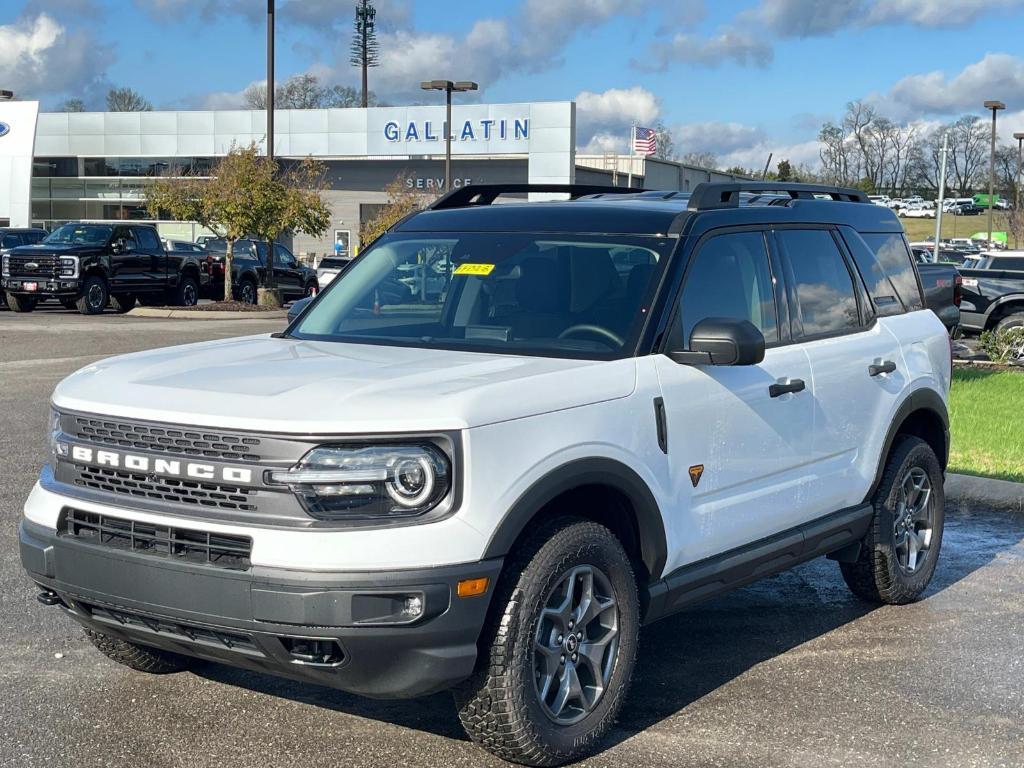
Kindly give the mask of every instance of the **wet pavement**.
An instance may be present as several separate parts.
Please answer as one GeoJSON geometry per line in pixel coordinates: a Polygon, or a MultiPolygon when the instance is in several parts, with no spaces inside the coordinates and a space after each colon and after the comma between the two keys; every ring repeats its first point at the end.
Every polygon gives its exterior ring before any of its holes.
{"type": "MultiPolygon", "coordinates": [[[[656,624],[644,631],[637,680],[609,747],[585,763],[594,766],[1023,766],[1024,755],[1024,516],[1019,511],[952,501],[947,507],[947,527],[939,570],[924,600],[912,606],[875,608],[849,595],[834,563],[821,559],[656,624]]],[[[43,462],[48,395],[62,376],[99,357],[139,349],[278,329],[281,323],[141,320],[109,315],[89,319],[53,308],[27,315],[0,314],[0,766],[275,767],[502,765],[465,740],[447,694],[407,702],[380,702],[211,664],[188,673],[153,678],[104,659],[57,609],[40,606],[18,563],[16,529],[21,506],[43,462]]]]}

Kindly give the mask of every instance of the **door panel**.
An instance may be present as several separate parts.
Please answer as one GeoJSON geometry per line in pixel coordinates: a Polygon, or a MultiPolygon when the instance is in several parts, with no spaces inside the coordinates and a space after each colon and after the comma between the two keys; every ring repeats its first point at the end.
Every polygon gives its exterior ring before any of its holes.
{"type": "Polygon", "coordinates": [[[274,267],[275,279],[278,286],[287,297],[295,299],[303,294],[302,274],[292,253],[279,244],[274,244],[274,267]]]}
{"type": "Polygon", "coordinates": [[[145,227],[133,227],[137,245],[137,250],[140,268],[140,281],[138,286],[140,290],[155,290],[164,288],[167,266],[167,256],[162,244],[153,229],[145,227]]]}
{"type": "Polygon", "coordinates": [[[116,254],[111,251],[110,260],[111,268],[110,283],[109,287],[111,292],[128,291],[132,290],[142,283],[142,258],[138,250],[138,245],[131,227],[125,226],[120,226],[115,229],[112,242],[123,240],[127,247],[120,253],[116,254]]]}

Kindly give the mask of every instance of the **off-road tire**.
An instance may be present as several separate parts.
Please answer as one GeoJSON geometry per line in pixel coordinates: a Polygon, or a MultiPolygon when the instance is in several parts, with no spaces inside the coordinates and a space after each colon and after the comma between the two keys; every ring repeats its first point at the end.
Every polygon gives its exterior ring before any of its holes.
{"type": "Polygon", "coordinates": [[[127,313],[135,307],[137,297],[133,294],[111,294],[110,299],[110,305],[114,311],[120,314],[127,313]]]}
{"type": "Polygon", "coordinates": [[[939,461],[929,444],[917,437],[904,435],[898,437],[891,448],[880,483],[871,501],[875,511],[867,534],[863,540],[858,559],[851,563],[839,563],[843,578],[852,592],[863,599],[874,603],[898,605],[907,604],[918,600],[927,587],[934,573],[940,552],[944,523],[944,505],[943,476],[939,461]],[[903,572],[898,563],[893,532],[899,482],[911,468],[916,466],[924,470],[928,477],[935,500],[931,544],[920,567],[911,574],[903,572]]]}
{"type": "Polygon", "coordinates": [[[635,660],[640,622],[639,601],[632,563],[612,531],[594,522],[575,518],[562,518],[542,526],[510,556],[499,579],[479,645],[478,668],[472,677],[453,691],[461,723],[472,740],[500,758],[529,766],[556,766],[593,752],[612,726],[627,694],[635,660]],[[551,589],[574,567],[585,565],[600,568],[609,580],[619,608],[619,642],[615,664],[604,693],[586,718],[572,725],[557,725],[543,710],[535,689],[533,643],[541,608],[551,589]]]}
{"type": "Polygon", "coordinates": [[[235,290],[238,300],[243,303],[255,305],[257,303],[258,291],[256,283],[249,279],[243,279],[235,290]]]}
{"type": "Polygon", "coordinates": [[[1011,328],[1024,327],[1024,312],[1014,312],[1001,317],[996,324],[996,330],[1000,331],[1004,331],[1011,328]]]}
{"type": "Polygon", "coordinates": [[[83,284],[81,294],[76,300],[75,305],[78,311],[84,315],[93,315],[102,313],[110,298],[106,281],[102,276],[93,275],[86,278],[83,284]]]}
{"type": "Polygon", "coordinates": [[[192,661],[187,657],[119,639],[91,630],[86,629],[85,633],[94,646],[110,659],[137,671],[152,674],[165,674],[183,671],[192,666],[192,661]]]}
{"type": "Polygon", "coordinates": [[[199,297],[199,287],[197,282],[192,277],[186,276],[182,276],[179,281],[178,285],[172,290],[172,304],[175,306],[194,306],[198,303],[199,297]]]}
{"type": "Polygon", "coordinates": [[[38,298],[15,295],[11,293],[6,293],[6,302],[9,309],[14,312],[19,313],[31,312],[35,309],[38,302],[38,298]]]}

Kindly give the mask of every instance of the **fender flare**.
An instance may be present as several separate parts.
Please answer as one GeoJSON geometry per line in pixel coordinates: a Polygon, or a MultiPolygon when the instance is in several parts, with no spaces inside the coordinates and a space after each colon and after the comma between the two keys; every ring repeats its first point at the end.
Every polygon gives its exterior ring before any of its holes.
{"type": "Polygon", "coordinates": [[[1011,293],[1000,296],[990,303],[985,313],[986,325],[996,311],[1008,304],[1017,303],[1021,304],[1024,310],[1024,293],[1011,293]]]}
{"type": "Polygon", "coordinates": [[[612,487],[621,492],[630,502],[635,513],[638,540],[642,559],[652,582],[661,577],[667,558],[667,543],[663,517],[656,499],[645,481],[631,468],[619,461],[607,458],[593,457],[570,461],[550,471],[532,484],[513,504],[490,537],[482,559],[507,555],[520,535],[540,511],[550,502],[563,493],[585,485],[603,485],[612,487]]]}
{"type": "Polygon", "coordinates": [[[949,421],[947,406],[938,393],[932,389],[923,388],[911,392],[896,410],[889,427],[879,457],[876,472],[869,490],[864,499],[865,503],[870,502],[881,480],[890,451],[900,428],[908,416],[917,411],[929,411],[939,418],[943,428],[944,449],[937,455],[944,472],[947,465],[950,442],[949,421]]]}

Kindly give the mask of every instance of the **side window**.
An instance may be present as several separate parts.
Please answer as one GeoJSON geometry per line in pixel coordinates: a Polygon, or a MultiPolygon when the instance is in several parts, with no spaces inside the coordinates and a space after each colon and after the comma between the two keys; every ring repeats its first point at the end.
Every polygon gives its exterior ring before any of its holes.
{"type": "Polygon", "coordinates": [[[141,227],[137,228],[133,228],[135,235],[141,249],[148,250],[157,251],[161,249],[160,243],[155,231],[147,227],[141,227]]]}
{"type": "Polygon", "coordinates": [[[893,233],[863,233],[862,237],[874,253],[879,264],[891,282],[899,298],[908,311],[920,310],[924,307],[915,271],[907,244],[902,235],[893,233]]]}
{"type": "Polygon", "coordinates": [[[4,234],[0,240],[0,246],[4,249],[9,249],[17,247],[23,244],[21,235],[10,233],[8,234],[4,234]]]}
{"type": "Polygon", "coordinates": [[[1000,257],[994,260],[993,268],[998,269],[1016,271],[1024,271],[1024,258],[1018,257],[1000,257]]]}
{"type": "Polygon", "coordinates": [[[113,240],[124,240],[126,244],[129,248],[137,248],[138,246],[137,242],[131,228],[127,227],[118,227],[115,231],[113,240]]]}
{"type": "Polygon", "coordinates": [[[886,316],[899,315],[905,312],[904,306],[891,280],[872,250],[858,234],[849,230],[844,233],[844,240],[852,255],[858,271],[865,282],[872,304],[878,316],[886,316]]]}
{"type": "Polygon", "coordinates": [[[289,250],[280,244],[274,244],[275,258],[279,266],[288,267],[295,267],[295,258],[289,250]]]}
{"type": "Polygon", "coordinates": [[[763,332],[767,343],[777,342],[779,338],[777,313],[771,272],[763,232],[736,232],[713,237],[700,246],[687,272],[680,302],[680,311],[682,339],[687,346],[694,326],[707,317],[729,317],[749,320],[763,332]]]}
{"type": "MultiPolygon", "coordinates": [[[[850,272],[830,232],[826,230],[777,230],[776,236],[791,279],[796,317],[802,327],[802,335],[806,337],[856,330],[861,324],[855,289],[850,272]]],[[[794,336],[800,332],[795,327],[794,336]]]]}

